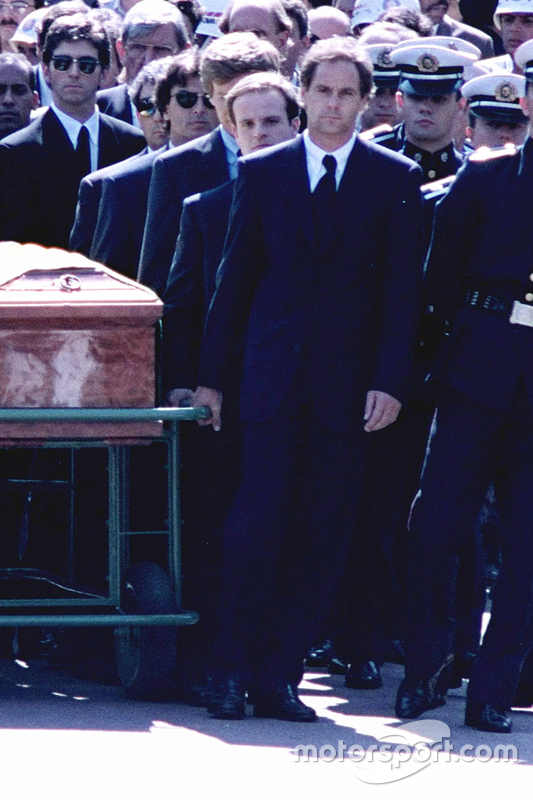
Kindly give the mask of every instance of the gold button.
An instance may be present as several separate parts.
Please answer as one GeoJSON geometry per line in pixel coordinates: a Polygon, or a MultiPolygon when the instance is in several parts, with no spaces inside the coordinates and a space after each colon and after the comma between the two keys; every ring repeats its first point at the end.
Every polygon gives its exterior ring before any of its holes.
{"type": "Polygon", "coordinates": [[[533,293],[527,293],[525,296],[525,300],[528,302],[533,302],[533,293]]]}
{"type": "Polygon", "coordinates": [[[430,179],[434,179],[436,176],[436,171],[434,170],[429,170],[428,172],[428,176],[430,179]]]}

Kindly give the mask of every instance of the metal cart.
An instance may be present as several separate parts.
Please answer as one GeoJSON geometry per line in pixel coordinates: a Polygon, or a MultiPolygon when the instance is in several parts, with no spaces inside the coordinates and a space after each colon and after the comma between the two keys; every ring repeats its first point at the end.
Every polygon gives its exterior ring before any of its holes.
{"type": "MultiPolygon", "coordinates": [[[[167,447],[167,485],[168,513],[166,530],[148,531],[131,531],[129,523],[129,444],[111,444],[101,439],[48,439],[42,442],[43,447],[79,448],[100,446],[108,449],[109,518],[108,523],[108,574],[107,593],[100,594],[65,583],[66,597],[21,597],[0,599],[0,627],[79,627],[102,626],[115,628],[115,649],[118,673],[127,696],[137,699],[156,697],[167,690],[175,678],[177,655],[177,627],[193,625],[198,621],[198,613],[183,610],[181,589],[180,494],[179,472],[180,464],[179,422],[209,417],[209,409],[197,408],[104,409],[90,408],[21,408],[17,409],[0,409],[0,423],[8,422],[40,424],[64,422],[115,423],[161,421],[165,423],[160,436],[152,440],[165,442],[167,447]],[[167,537],[168,572],[154,562],[129,563],[129,541],[133,535],[162,535],[167,537]]],[[[39,570],[0,569],[0,579],[18,578],[57,583],[57,579],[39,570]]],[[[71,514],[69,542],[72,548],[74,533],[71,514]]],[[[73,473],[67,489],[74,491],[73,473]]],[[[32,480],[21,482],[31,487],[32,480]]]]}

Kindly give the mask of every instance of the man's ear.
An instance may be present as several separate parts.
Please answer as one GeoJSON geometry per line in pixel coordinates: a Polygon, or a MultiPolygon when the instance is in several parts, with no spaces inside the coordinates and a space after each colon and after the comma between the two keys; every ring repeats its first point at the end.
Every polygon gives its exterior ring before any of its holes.
{"type": "Polygon", "coordinates": [[[118,39],[116,43],[116,47],[119,58],[121,63],[123,62],[125,54],[125,46],[122,40],[123,39],[118,39]]]}
{"type": "Polygon", "coordinates": [[[297,116],[290,121],[291,128],[294,130],[294,135],[298,134],[300,129],[301,123],[300,118],[297,116]]]}
{"type": "Polygon", "coordinates": [[[529,117],[529,110],[527,104],[526,98],[524,97],[520,97],[519,100],[520,105],[525,116],[529,117]]]}
{"type": "Polygon", "coordinates": [[[403,93],[402,93],[398,91],[396,93],[396,100],[397,104],[400,109],[403,109],[404,104],[403,97],[403,93]]]}
{"type": "Polygon", "coordinates": [[[40,99],[37,91],[33,91],[32,96],[33,94],[33,99],[32,110],[36,110],[40,105],[40,99]]]}
{"type": "Polygon", "coordinates": [[[50,65],[43,62],[42,65],[43,76],[48,87],[51,88],[50,77],[50,65]]]}

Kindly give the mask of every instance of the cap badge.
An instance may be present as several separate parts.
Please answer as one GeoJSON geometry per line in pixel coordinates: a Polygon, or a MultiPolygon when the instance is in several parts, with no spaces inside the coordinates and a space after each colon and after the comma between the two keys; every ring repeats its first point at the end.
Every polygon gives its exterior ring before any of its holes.
{"type": "Polygon", "coordinates": [[[508,82],[501,82],[495,89],[494,93],[495,99],[501,102],[515,102],[517,98],[517,92],[516,87],[512,84],[508,82]]]}
{"type": "Polygon", "coordinates": [[[377,66],[387,69],[393,67],[392,61],[390,57],[391,50],[390,48],[380,51],[377,56],[376,61],[377,66]]]}
{"type": "Polygon", "coordinates": [[[439,62],[437,58],[430,53],[426,53],[422,54],[417,61],[417,66],[420,72],[425,73],[434,73],[438,71],[439,67],[439,62]]]}

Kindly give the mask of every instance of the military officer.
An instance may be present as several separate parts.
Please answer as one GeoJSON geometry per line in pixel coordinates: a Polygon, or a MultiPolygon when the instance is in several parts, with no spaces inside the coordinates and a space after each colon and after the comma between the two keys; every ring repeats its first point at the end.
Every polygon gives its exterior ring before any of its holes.
{"type": "Polygon", "coordinates": [[[476,77],[464,84],[461,90],[462,95],[467,100],[469,121],[467,131],[473,150],[483,147],[493,148],[508,145],[518,146],[523,144],[527,136],[528,120],[520,105],[520,99],[525,93],[525,77],[504,72],[495,72],[488,75],[476,77]]]}
{"type": "Polygon", "coordinates": [[[465,68],[473,64],[479,58],[479,51],[473,45],[457,39],[456,50],[451,47],[453,37],[433,37],[424,41],[402,42],[391,52],[390,57],[400,72],[398,101],[404,122],[387,135],[375,137],[374,142],[402,153],[417,162],[422,168],[425,182],[438,180],[455,173],[462,163],[462,156],[454,147],[454,132],[457,120],[462,110],[461,85],[465,68]],[[441,44],[433,44],[437,38],[441,44]]]}
{"type": "MultiPolygon", "coordinates": [[[[533,140],[530,135],[522,149],[508,155],[508,149],[474,154],[438,207],[426,273],[428,293],[437,312],[452,323],[449,342],[433,372],[438,394],[437,410],[420,487],[411,512],[410,528],[412,536],[405,679],[398,692],[396,714],[411,719],[442,704],[438,678],[452,655],[456,613],[455,590],[457,555],[462,531],[471,529],[490,482],[494,478],[501,511],[502,568],[494,593],[490,623],[473,668],[468,689],[466,724],[481,730],[508,734],[513,727],[509,716],[523,664],[533,645],[533,290],[531,224],[533,209],[533,140]]],[[[527,115],[533,114],[533,40],[518,49],[515,57],[527,79],[527,92],[521,103],[527,115]]]]}

